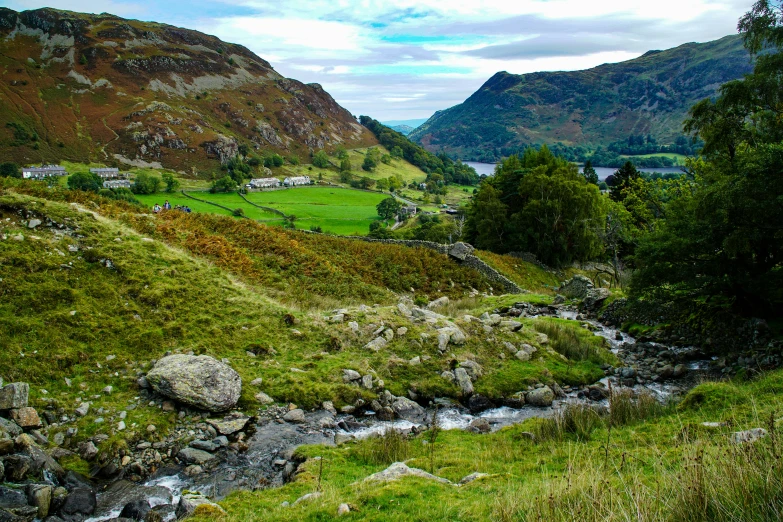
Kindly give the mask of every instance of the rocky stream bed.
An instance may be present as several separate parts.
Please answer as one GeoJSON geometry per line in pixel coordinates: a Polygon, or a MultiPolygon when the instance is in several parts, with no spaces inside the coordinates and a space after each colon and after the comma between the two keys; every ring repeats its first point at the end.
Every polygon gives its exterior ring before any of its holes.
{"type": "MultiPolygon", "coordinates": [[[[272,405],[252,417],[234,411],[219,419],[188,404],[187,389],[181,389],[182,399],[176,404],[156,392],[176,384],[151,371],[139,381],[141,401],[161,401],[163,408],[178,412],[181,423],[163,439],[143,441],[113,455],[98,458],[100,444],[109,437],[99,435],[74,446],[60,432],[51,443],[38,413],[27,405],[28,385],[20,382],[0,387],[0,479],[0,522],[33,521],[175,520],[189,515],[202,503],[220,510],[214,503],[236,489],[254,490],[281,486],[297,474],[296,448],[304,444],[341,444],[394,429],[408,433],[422,432],[436,416],[440,429],[460,429],[485,433],[535,417],[551,416],[566,403],[579,401],[608,407],[608,385],[651,392],[663,402],[684,392],[704,376],[724,374],[725,361],[708,358],[698,349],[639,342],[617,329],[598,322],[593,315],[565,305],[537,306],[522,302],[481,319],[499,324],[520,317],[553,316],[576,321],[605,339],[622,364],[605,367],[605,378],[591,386],[578,387],[538,384],[498,403],[474,393],[462,403],[440,398],[423,405],[405,397],[396,397],[384,390],[375,402],[346,407],[338,411],[328,401],[316,412],[272,405]],[[63,469],[57,460],[74,453],[93,463],[90,478],[63,469]]],[[[481,369],[466,362],[445,378],[467,378],[466,387],[481,369]]],[[[230,389],[210,398],[219,412],[225,399],[236,401],[238,391],[230,389]]],[[[221,367],[216,372],[224,382],[233,382],[232,370],[221,367]]],[[[358,372],[345,371],[344,380],[364,384],[358,372]]],[[[44,420],[51,424],[60,420],[45,411],[44,420]]],[[[530,357],[522,348],[517,357],[530,357]]],[[[184,359],[173,365],[181,369],[184,359]]],[[[202,371],[194,366],[189,372],[202,371]]]]}

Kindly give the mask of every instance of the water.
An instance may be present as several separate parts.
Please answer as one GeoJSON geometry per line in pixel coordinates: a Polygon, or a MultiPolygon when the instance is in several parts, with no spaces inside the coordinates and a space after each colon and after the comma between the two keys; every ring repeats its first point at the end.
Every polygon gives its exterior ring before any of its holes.
{"type": "MultiPolygon", "coordinates": [[[[468,162],[463,162],[466,164],[474,168],[479,175],[493,175],[496,164],[494,163],[468,162]]],[[[663,167],[659,168],[638,168],[637,171],[648,173],[652,173],[657,172],[662,174],[673,173],[682,173],[682,167],[663,167]]],[[[595,167],[596,172],[600,180],[604,180],[618,170],[617,168],[599,167],[595,167]]],[[[582,172],[582,166],[578,171],[582,172]]]]}

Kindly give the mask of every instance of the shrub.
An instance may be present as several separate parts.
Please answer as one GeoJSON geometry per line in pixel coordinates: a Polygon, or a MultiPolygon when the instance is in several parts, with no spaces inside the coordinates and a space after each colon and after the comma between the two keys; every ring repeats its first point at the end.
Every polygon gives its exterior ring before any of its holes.
{"type": "Polygon", "coordinates": [[[381,435],[370,438],[355,447],[354,454],[360,460],[368,464],[375,465],[386,465],[407,460],[411,452],[410,443],[408,438],[395,429],[388,429],[381,435]]]}
{"type": "Polygon", "coordinates": [[[161,179],[157,177],[144,172],[137,174],[131,189],[136,194],[152,194],[159,191],[161,183],[161,179]]]}
{"type": "Polygon", "coordinates": [[[68,188],[72,190],[80,190],[94,192],[98,192],[102,186],[102,179],[96,175],[89,172],[78,172],[69,176],[67,182],[68,188]]]}

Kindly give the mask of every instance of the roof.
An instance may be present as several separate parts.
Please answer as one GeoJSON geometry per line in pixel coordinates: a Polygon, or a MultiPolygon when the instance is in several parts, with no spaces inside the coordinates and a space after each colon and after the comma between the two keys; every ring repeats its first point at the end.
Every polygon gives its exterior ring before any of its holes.
{"type": "Polygon", "coordinates": [[[91,168],[90,171],[92,173],[112,173],[119,172],[119,168],[91,168]]]}
{"type": "Polygon", "coordinates": [[[65,167],[55,165],[51,166],[36,167],[32,167],[22,168],[23,172],[53,172],[66,171],[65,167]]]}

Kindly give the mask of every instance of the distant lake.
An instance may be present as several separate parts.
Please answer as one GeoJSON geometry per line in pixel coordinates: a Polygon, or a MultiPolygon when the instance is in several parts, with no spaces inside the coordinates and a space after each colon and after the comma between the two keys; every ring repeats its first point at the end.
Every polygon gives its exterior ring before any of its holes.
{"type": "MultiPolygon", "coordinates": [[[[463,162],[466,164],[474,168],[479,175],[490,175],[494,174],[496,164],[492,163],[470,162],[463,162]]],[[[651,173],[656,172],[663,174],[672,173],[682,173],[682,167],[661,167],[659,168],[639,168],[638,170],[641,172],[651,173]]],[[[605,180],[610,174],[611,176],[618,168],[595,167],[596,173],[598,174],[599,180],[605,180]]],[[[582,166],[578,171],[582,172],[582,166]]]]}

